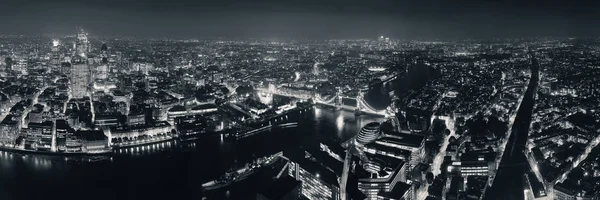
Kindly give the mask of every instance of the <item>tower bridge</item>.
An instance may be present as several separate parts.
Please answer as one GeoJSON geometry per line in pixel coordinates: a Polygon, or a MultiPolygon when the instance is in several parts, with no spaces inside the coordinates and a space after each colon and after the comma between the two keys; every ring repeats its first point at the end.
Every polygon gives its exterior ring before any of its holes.
{"type": "Polygon", "coordinates": [[[338,92],[338,93],[334,95],[324,96],[314,92],[306,93],[308,92],[296,92],[292,91],[275,89],[257,88],[256,91],[260,93],[264,96],[270,96],[272,99],[272,95],[276,95],[295,98],[305,100],[313,100],[316,104],[320,104],[349,110],[354,110],[361,113],[378,115],[385,116],[386,114],[386,110],[378,110],[374,108],[365,100],[363,92],[360,92],[356,97],[350,96],[346,96],[338,92]]]}
{"type": "MultiPolygon", "coordinates": [[[[381,95],[391,95],[390,99],[395,99],[391,85],[394,81],[401,77],[402,73],[395,73],[393,74],[381,77],[379,81],[372,83],[362,90],[355,96],[348,96],[343,94],[341,90],[338,90],[335,94],[329,95],[322,95],[314,91],[300,88],[281,87],[277,87],[273,84],[269,84],[269,87],[255,88],[261,97],[266,98],[268,102],[272,102],[273,95],[276,95],[306,100],[313,100],[315,103],[334,107],[349,110],[354,110],[358,113],[373,114],[383,116],[389,115],[389,108],[384,108],[391,106],[389,105],[383,107],[382,105],[374,106],[371,99],[371,103],[365,96],[368,92],[374,88],[380,88],[379,83],[386,92],[381,95]]],[[[389,98],[387,96],[381,98],[389,98]]]]}

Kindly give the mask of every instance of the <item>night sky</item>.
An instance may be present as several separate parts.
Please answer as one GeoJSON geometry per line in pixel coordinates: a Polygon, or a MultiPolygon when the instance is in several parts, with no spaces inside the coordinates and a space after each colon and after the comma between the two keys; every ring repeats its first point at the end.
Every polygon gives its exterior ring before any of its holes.
{"type": "Polygon", "coordinates": [[[300,38],[317,39],[340,38],[371,38],[383,35],[401,39],[439,39],[462,38],[519,37],[544,36],[600,36],[600,2],[592,0],[515,0],[499,1],[477,0],[251,0],[55,0],[0,0],[0,33],[33,35],[52,34],[73,34],[79,25],[92,35],[109,36],[161,37],[186,37],[209,38],[221,37],[232,38],[300,38]]]}

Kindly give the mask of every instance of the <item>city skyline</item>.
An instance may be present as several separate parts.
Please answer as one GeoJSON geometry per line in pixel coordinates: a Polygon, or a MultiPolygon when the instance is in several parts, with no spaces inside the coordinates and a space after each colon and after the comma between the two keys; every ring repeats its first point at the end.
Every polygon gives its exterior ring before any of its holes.
{"type": "Polygon", "coordinates": [[[0,15],[0,51],[0,200],[43,199],[140,199],[373,200],[600,200],[600,29],[596,2],[566,1],[384,0],[281,1],[101,0],[6,1],[0,15]]]}

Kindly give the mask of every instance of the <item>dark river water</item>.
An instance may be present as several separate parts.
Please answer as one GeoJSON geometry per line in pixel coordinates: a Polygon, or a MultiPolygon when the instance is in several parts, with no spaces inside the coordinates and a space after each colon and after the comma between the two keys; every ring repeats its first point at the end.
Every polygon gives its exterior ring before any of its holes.
{"type": "Polygon", "coordinates": [[[206,136],[193,143],[169,142],[118,150],[110,162],[79,164],[66,163],[65,158],[37,156],[0,152],[0,200],[23,199],[145,199],[223,199],[254,199],[255,192],[264,183],[259,174],[224,189],[207,192],[202,191],[201,184],[219,176],[235,165],[243,164],[256,158],[276,153],[284,149],[316,144],[324,140],[342,141],[351,137],[358,132],[361,127],[370,122],[384,120],[380,117],[363,115],[355,116],[353,112],[320,108],[315,108],[311,111],[303,114],[300,118],[298,127],[262,133],[239,140],[223,140],[218,136],[206,136]]]}

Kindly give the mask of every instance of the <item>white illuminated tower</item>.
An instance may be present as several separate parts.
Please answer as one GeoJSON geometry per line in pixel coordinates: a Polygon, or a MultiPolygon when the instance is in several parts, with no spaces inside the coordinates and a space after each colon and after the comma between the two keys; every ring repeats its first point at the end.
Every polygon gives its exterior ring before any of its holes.
{"type": "Polygon", "coordinates": [[[85,57],[90,50],[90,46],[89,41],[87,35],[88,34],[84,32],[83,29],[80,29],[78,35],[77,33],[77,38],[75,42],[75,46],[76,54],[77,55],[85,57]]]}
{"type": "Polygon", "coordinates": [[[57,69],[60,65],[59,45],[59,41],[57,40],[53,40],[52,46],[51,49],[51,65],[55,68],[57,69]]]}

